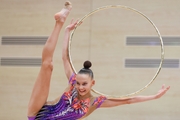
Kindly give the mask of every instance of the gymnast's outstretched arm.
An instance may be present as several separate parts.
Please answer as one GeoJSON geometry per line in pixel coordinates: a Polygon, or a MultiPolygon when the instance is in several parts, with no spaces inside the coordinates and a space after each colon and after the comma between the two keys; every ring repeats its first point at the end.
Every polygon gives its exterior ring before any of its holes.
{"type": "Polygon", "coordinates": [[[63,43],[62,56],[64,67],[65,73],[68,79],[69,80],[71,76],[74,72],[71,66],[69,57],[68,52],[68,47],[69,43],[70,33],[75,27],[76,26],[78,21],[75,21],[74,23],[73,19],[70,24],[66,27],[65,32],[64,42],[63,43]]]}
{"type": "Polygon", "coordinates": [[[102,107],[111,107],[127,104],[131,104],[135,103],[148,101],[151,100],[157,99],[163,96],[170,88],[170,86],[166,87],[165,86],[164,84],[160,90],[159,90],[157,94],[153,95],[145,96],[136,96],[128,98],[122,98],[114,100],[115,99],[108,99],[103,102],[101,106],[102,107]]]}

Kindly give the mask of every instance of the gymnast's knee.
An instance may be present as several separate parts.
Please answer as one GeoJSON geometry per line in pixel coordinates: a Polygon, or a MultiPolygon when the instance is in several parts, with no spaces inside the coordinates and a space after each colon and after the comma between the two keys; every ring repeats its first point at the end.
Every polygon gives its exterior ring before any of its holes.
{"type": "Polygon", "coordinates": [[[51,61],[43,61],[41,66],[45,69],[50,69],[52,72],[53,68],[53,62],[51,61]]]}

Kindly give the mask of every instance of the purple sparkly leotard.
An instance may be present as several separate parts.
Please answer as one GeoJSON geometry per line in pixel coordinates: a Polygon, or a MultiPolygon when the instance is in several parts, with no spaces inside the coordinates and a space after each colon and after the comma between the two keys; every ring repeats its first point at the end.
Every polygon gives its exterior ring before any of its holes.
{"type": "MultiPolygon", "coordinates": [[[[75,87],[74,88],[76,82],[75,78],[75,74],[73,74],[70,79],[69,82],[71,86],[69,91],[64,93],[57,104],[53,105],[44,105],[35,117],[28,117],[28,120],[76,120],[84,116],[88,111],[89,107],[91,103],[90,98],[88,98],[84,100],[78,100],[77,96],[78,94],[78,92],[75,87]]],[[[102,104],[105,99],[106,101],[106,97],[102,96],[98,96],[94,101],[92,105],[96,105],[98,109],[98,107],[102,104]]]]}

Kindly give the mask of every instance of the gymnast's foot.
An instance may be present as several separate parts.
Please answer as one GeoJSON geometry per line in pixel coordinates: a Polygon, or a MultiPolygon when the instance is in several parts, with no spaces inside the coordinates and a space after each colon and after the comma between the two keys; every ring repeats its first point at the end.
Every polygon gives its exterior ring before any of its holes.
{"type": "Polygon", "coordinates": [[[64,23],[69,13],[72,8],[71,4],[68,0],[66,3],[65,1],[65,7],[59,12],[54,15],[55,20],[58,22],[64,23]]]}

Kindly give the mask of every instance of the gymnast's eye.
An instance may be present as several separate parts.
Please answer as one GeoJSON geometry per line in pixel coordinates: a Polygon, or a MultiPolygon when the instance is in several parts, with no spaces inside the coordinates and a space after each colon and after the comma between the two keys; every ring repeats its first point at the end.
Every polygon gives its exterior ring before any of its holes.
{"type": "Polygon", "coordinates": [[[84,86],[88,84],[86,83],[81,84],[84,86]]]}
{"type": "Polygon", "coordinates": [[[75,84],[80,85],[80,83],[78,82],[75,84]]]}

